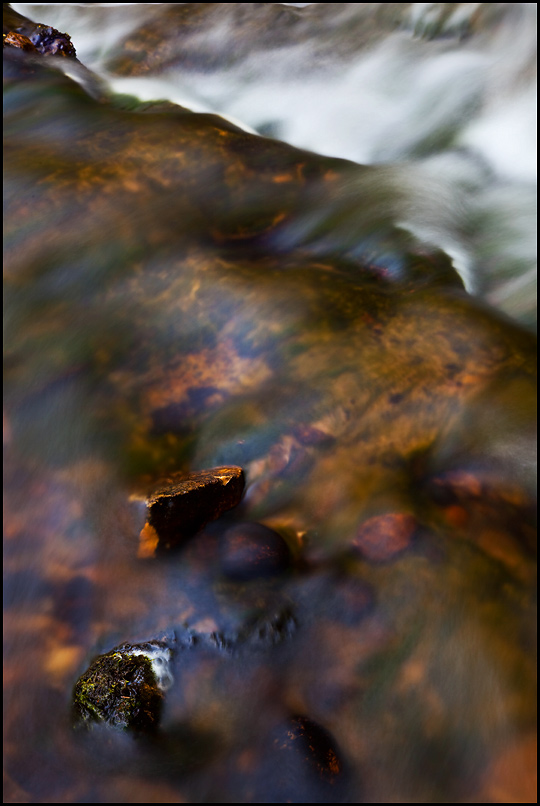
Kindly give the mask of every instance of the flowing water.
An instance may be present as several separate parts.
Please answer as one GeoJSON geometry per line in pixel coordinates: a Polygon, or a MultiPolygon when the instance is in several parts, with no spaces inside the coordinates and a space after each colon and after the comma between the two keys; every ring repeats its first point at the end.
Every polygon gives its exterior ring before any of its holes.
{"type": "Polygon", "coordinates": [[[70,33],[79,62],[5,48],[5,642],[5,802],[530,802],[534,799],[535,739],[535,197],[535,4],[258,4],[12,4],[25,17],[70,33]],[[129,640],[165,642],[172,657],[159,732],[148,736],[102,727],[74,732],[70,705],[73,686],[95,656],[129,640]],[[241,465],[247,477],[243,502],[175,553],[151,558],[138,541],[144,515],[132,498],[133,490],[171,472],[200,470],[221,465],[241,465]],[[226,528],[248,521],[270,525],[288,545],[291,567],[266,579],[227,574],[226,528]]]}

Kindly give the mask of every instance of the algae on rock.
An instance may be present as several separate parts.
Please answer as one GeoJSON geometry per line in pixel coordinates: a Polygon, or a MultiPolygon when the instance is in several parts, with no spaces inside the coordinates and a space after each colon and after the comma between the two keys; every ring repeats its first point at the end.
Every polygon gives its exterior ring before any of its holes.
{"type": "Polygon", "coordinates": [[[93,722],[104,722],[112,727],[142,731],[154,730],[159,724],[163,704],[164,676],[156,673],[155,663],[162,665],[170,658],[170,651],[153,644],[137,645],[123,644],[106,654],[99,656],[76,683],[73,695],[73,715],[75,724],[90,727],[93,722]]]}

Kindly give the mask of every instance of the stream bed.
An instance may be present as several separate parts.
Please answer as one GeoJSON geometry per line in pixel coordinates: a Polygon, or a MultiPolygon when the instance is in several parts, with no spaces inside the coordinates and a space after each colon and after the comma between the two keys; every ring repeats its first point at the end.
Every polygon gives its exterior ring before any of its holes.
{"type": "Polygon", "coordinates": [[[4,81],[5,248],[4,259],[4,637],[4,802],[141,803],[328,802],[510,803],[534,801],[536,760],[536,422],[534,93],[534,4],[13,4],[5,16],[4,81]],[[156,660],[161,692],[141,726],[117,714],[108,725],[72,702],[98,655],[118,664],[134,647],[156,660]],[[225,466],[246,484],[237,506],[199,503],[197,527],[169,524],[166,542],[157,538],[147,509],[169,495],[171,479],[212,478],[225,466]]]}

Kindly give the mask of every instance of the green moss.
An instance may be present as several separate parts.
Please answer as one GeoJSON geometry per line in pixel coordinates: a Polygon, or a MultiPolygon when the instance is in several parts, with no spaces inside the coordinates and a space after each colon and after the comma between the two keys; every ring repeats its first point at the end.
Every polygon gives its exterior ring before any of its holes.
{"type": "Polygon", "coordinates": [[[75,724],[90,727],[93,722],[104,722],[113,727],[141,731],[153,730],[157,727],[161,714],[163,698],[151,662],[146,656],[130,654],[127,649],[119,648],[97,658],[87,671],[80,677],[75,686],[73,696],[73,716],[75,724]]]}

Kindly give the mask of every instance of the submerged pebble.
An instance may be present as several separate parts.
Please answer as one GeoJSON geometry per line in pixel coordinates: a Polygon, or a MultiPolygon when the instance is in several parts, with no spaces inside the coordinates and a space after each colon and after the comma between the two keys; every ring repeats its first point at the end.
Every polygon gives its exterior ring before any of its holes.
{"type": "Polygon", "coordinates": [[[240,581],[248,581],[255,578],[270,577],[280,574],[290,566],[291,558],[290,551],[283,537],[272,529],[260,523],[245,522],[232,527],[223,534],[220,543],[221,566],[223,574],[230,579],[240,581]]]}
{"type": "Polygon", "coordinates": [[[382,562],[392,559],[410,546],[417,528],[417,521],[412,515],[403,513],[389,513],[370,518],[363,523],[353,541],[353,547],[359,551],[368,561],[382,562]]]}
{"type": "Polygon", "coordinates": [[[344,766],[335,740],[327,730],[311,719],[302,715],[295,715],[281,725],[274,731],[271,754],[274,768],[274,793],[277,802],[340,802],[345,777],[344,766]]]}

